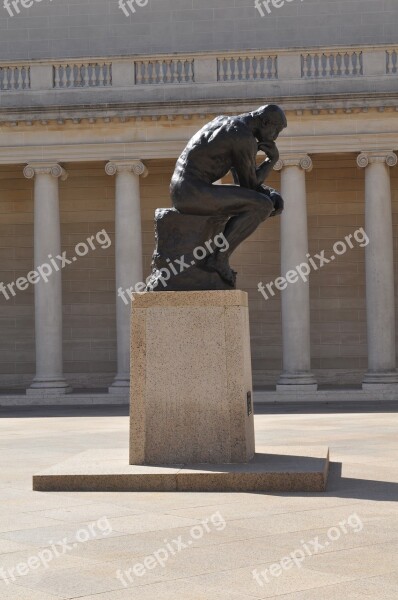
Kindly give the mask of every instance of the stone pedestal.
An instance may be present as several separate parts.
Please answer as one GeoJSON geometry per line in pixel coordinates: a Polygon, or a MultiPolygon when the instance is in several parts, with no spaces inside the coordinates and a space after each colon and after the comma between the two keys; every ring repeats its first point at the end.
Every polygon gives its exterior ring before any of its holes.
{"type": "Polygon", "coordinates": [[[232,291],[172,292],[133,294],[131,340],[131,399],[130,464],[141,465],[246,463],[254,456],[254,433],[248,303],[246,292],[232,291]]]}
{"type": "Polygon", "coordinates": [[[89,450],[33,476],[33,489],[43,491],[124,491],[301,492],[323,492],[326,488],[329,464],[328,447],[260,446],[254,454],[254,434],[251,369],[247,294],[241,291],[227,291],[155,292],[134,295],[132,311],[130,465],[127,448],[89,450]]]}

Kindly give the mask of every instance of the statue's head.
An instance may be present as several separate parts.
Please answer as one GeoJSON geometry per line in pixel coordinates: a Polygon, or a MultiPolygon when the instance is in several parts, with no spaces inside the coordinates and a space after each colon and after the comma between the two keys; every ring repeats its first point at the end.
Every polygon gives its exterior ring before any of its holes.
{"type": "Polygon", "coordinates": [[[287,127],[287,120],[284,111],[277,105],[269,104],[271,105],[265,105],[252,112],[250,116],[254,119],[255,125],[255,134],[259,141],[275,141],[283,129],[287,127]]]}

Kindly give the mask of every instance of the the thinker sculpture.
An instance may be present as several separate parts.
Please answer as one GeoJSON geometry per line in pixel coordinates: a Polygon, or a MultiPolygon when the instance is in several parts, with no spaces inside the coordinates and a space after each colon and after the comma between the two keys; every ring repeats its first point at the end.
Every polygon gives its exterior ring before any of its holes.
{"type": "Polygon", "coordinates": [[[240,244],[257,229],[261,222],[282,212],[283,200],[275,190],[263,184],[278,160],[279,154],[275,142],[281,132],[288,124],[283,110],[275,105],[265,105],[253,112],[232,116],[220,116],[206,125],[194,135],[179,158],[171,182],[170,191],[174,209],[157,209],[156,214],[156,226],[157,246],[153,259],[153,272],[147,287],[155,291],[230,289],[235,288],[236,274],[230,267],[228,258],[240,244]],[[227,175],[231,171],[236,185],[218,185],[213,183],[227,175]],[[266,159],[257,167],[256,158],[259,151],[266,153],[266,159]],[[220,235],[225,242],[221,247],[209,243],[220,235]],[[206,249],[205,257],[197,248],[206,249]],[[182,257],[184,268],[180,268],[182,257]]]}

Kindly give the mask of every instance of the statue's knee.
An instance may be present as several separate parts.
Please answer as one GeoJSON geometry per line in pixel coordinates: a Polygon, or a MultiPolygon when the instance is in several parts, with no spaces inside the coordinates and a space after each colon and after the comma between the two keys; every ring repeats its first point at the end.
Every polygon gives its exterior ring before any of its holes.
{"type": "Polygon", "coordinates": [[[261,202],[259,206],[259,213],[261,221],[263,221],[269,217],[273,211],[274,209],[274,205],[271,199],[265,197],[261,202]]]}

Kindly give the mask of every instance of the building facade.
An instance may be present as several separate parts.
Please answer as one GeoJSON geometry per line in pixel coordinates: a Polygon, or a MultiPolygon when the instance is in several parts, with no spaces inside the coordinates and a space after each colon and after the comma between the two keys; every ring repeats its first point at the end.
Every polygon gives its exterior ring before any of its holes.
{"type": "Polygon", "coordinates": [[[272,11],[262,16],[253,3],[230,0],[155,0],[137,5],[128,17],[115,1],[34,4],[11,17],[2,7],[0,26],[0,367],[1,404],[61,402],[127,401],[129,378],[129,307],[127,289],[148,277],[154,244],[153,210],[170,206],[168,188],[175,162],[190,136],[217,114],[238,114],[271,102],[283,106],[289,123],[279,140],[280,159],[268,184],[282,191],[286,207],[281,218],[267,220],[234,254],[232,264],[238,272],[238,287],[249,293],[254,383],[263,398],[396,397],[396,285],[398,222],[398,42],[396,38],[397,3],[361,1],[361,14],[356,1],[308,0],[271,4],[272,11]]]}

